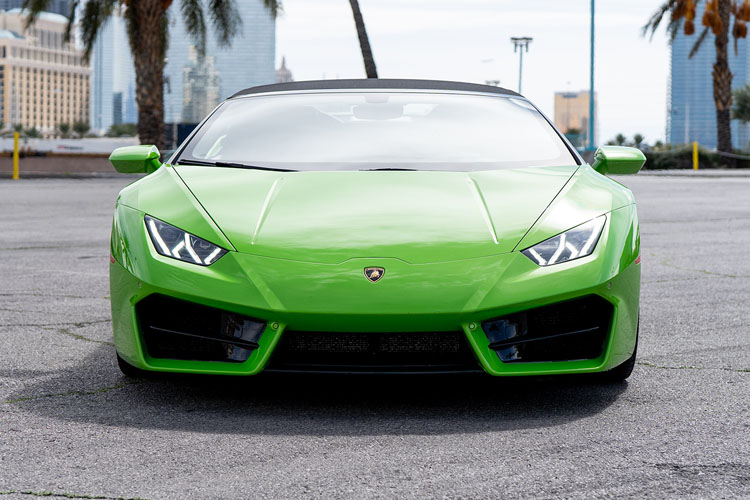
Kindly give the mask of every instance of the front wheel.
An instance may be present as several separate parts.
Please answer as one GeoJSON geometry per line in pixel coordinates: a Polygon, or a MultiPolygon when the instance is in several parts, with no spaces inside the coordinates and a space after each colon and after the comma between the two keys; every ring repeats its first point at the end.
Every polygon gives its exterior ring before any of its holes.
{"type": "Polygon", "coordinates": [[[148,376],[148,372],[140,369],[130,364],[122,358],[116,353],[118,366],[122,373],[126,376],[132,378],[144,378],[148,376]]]}
{"type": "Polygon", "coordinates": [[[638,345],[639,330],[639,326],[637,326],[636,341],[632,356],[618,366],[600,374],[605,381],[612,382],[621,382],[626,380],[631,375],[635,365],[638,345]]]}

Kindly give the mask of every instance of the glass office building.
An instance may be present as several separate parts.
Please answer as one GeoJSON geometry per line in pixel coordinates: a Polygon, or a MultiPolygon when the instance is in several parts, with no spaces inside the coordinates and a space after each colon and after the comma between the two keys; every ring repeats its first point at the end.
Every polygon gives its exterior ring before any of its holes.
{"type": "MultiPolygon", "coordinates": [[[[705,4],[701,1],[698,5],[696,20],[696,33],[687,37],[681,30],[672,44],[667,106],[667,142],[674,144],[687,144],[696,141],[703,147],[715,149],[717,145],[716,120],[716,110],[713,97],[713,80],[712,73],[715,56],[714,36],[709,31],[698,52],[691,58],[687,57],[703,28],[700,24],[705,4]]],[[[747,39],[738,39],[737,52],[734,51],[734,41],[730,34],[729,53],[730,70],[733,74],[732,87],[737,89],[750,81],[750,53],[747,39]]],[[[750,140],[750,127],[733,120],[731,125],[733,147],[740,149],[748,149],[750,140]]]]}
{"type": "MultiPolygon", "coordinates": [[[[169,11],[169,43],[165,70],[164,117],[168,124],[197,123],[222,100],[237,91],[251,86],[272,83],[275,79],[275,21],[264,6],[262,0],[244,0],[237,3],[242,22],[241,31],[229,47],[219,48],[208,18],[206,55],[200,58],[191,39],[187,34],[179,10],[173,7],[169,11]]],[[[92,130],[105,133],[114,123],[137,123],[137,108],[135,98],[135,73],[124,20],[115,14],[106,23],[95,45],[92,55],[92,97],[91,118],[92,130]]]]}
{"type": "Polygon", "coordinates": [[[91,95],[91,110],[90,123],[92,131],[99,133],[105,133],[113,124],[130,123],[137,123],[137,110],[135,100],[135,75],[132,56],[128,40],[125,20],[117,14],[113,14],[106,22],[95,43],[91,57],[92,80],[91,95]]]}
{"type": "Polygon", "coordinates": [[[191,39],[186,33],[182,19],[177,10],[170,8],[170,38],[165,71],[165,122],[170,123],[197,123],[221,101],[238,91],[251,86],[274,83],[275,79],[275,21],[265,7],[262,0],[244,0],[236,3],[242,23],[240,31],[228,47],[220,47],[209,24],[206,53],[202,58],[198,55],[191,39]]]}

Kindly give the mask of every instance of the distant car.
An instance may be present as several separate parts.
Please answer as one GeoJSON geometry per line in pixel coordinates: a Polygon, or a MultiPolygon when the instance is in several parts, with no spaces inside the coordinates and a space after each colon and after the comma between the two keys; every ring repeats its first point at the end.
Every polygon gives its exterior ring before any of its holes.
{"type": "Polygon", "coordinates": [[[633,195],[627,188],[603,175],[637,173],[645,159],[638,149],[602,146],[590,167],[542,113],[524,97],[503,88],[462,83],[406,80],[341,80],[270,85],[243,90],[220,104],[162,166],[154,145],[115,149],[109,160],[119,172],[149,172],[118,194],[112,231],[110,277],[114,337],[120,369],[130,376],[150,371],[250,375],[265,371],[373,373],[444,373],[482,371],[492,375],[542,375],[604,372],[608,379],[621,380],[630,375],[636,358],[640,282],[639,229],[633,195]]]}

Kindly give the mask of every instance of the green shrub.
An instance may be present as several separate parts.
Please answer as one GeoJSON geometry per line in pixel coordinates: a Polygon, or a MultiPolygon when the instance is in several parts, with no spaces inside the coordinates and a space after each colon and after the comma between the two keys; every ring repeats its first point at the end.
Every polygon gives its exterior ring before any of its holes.
{"type": "MultiPolygon", "coordinates": [[[[645,151],[646,161],[643,169],[656,170],[683,169],[693,169],[693,153],[692,146],[678,145],[673,149],[657,151],[645,151]]],[[[730,166],[741,168],[750,168],[750,160],[734,160],[734,165],[731,165],[732,161],[715,153],[699,147],[699,169],[710,168],[718,168],[730,166]]]]}

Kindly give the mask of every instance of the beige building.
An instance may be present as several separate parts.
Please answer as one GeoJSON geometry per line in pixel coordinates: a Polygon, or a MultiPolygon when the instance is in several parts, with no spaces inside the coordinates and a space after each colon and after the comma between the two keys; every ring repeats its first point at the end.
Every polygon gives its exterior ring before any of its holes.
{"type": "Polygon", "coordinates": [[[17,8],[0,13],[0,112],[3,128],[8,129],[19,123],[26,128],[36,127],[42,134],[52,134],[59,124],[66,123],[72,126],[76,122],[89,122],[90,70],[88,64],[83,61],[83,52],[76,48],[74,43],[63,43],[68,18],[57,14],[42,13],[35,24],[24,31],[25,16],[17,8]]]}
{"type": "MultiPolygon", "coordinates": [[[[579,91],[577,92],[556,92],[554,100],[554,123],[564,134],[568,135],[570,140],[577,147],[587,147],[589,144],[589,91],[579,91]],[[574,131],[578,131],[577,135],[574,131]]],[[[599,134],[598,127],[598,121],[597,98],[595,92],[594,97],[594,112],[595,116],[594,131],[594,144],[596,146],[599,134]]]]}

